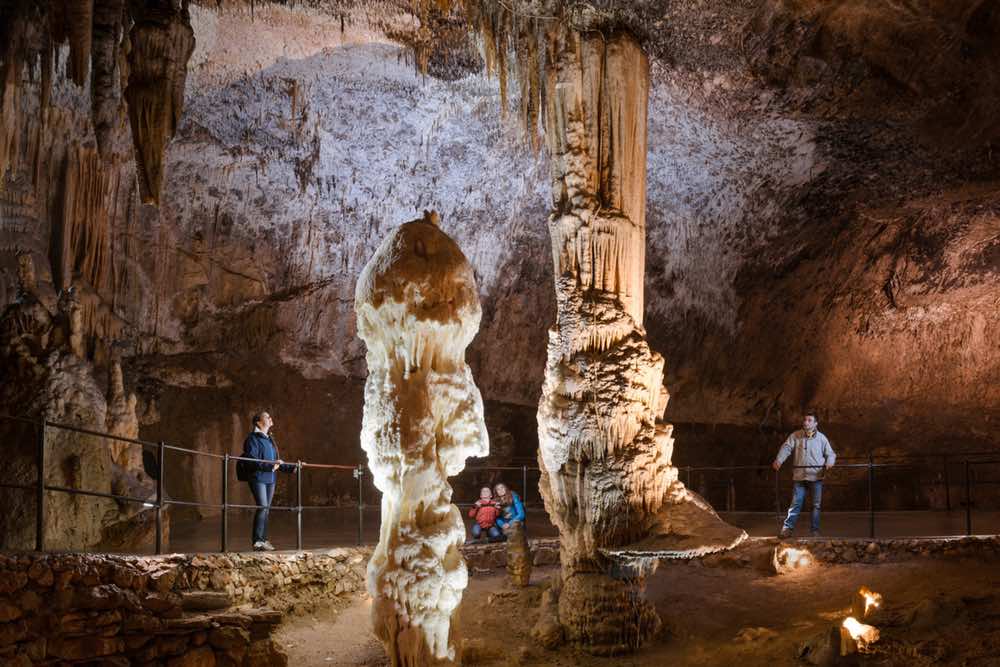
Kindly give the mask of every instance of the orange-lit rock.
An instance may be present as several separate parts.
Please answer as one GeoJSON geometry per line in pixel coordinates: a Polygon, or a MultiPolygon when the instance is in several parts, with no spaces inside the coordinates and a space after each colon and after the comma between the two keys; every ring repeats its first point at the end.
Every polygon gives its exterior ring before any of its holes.
{"type": "Polygon", "coordinates": [[[707,505],[682,486],[672,465],[672,427],[660,421],[669,397],[663,385],[663,358],[648,347],[643,327],[647,134],[648,60],[636,40],[624,32],[605,37],[562,28],[551,32],[546,107],[546,139],[551,160],[553,212],[549,218],[557,305],[556,323],[549,331],[548,361],[538,414],[540,487],[547,511],[560,532],[562,575],[558,614],[567,639],[597,653],[611,654],[635,649],[657,630],[661,620],[642,596],[644,574],[660,556],[697,554],[733,547],[746,534],[723,523],[707,505]]]}

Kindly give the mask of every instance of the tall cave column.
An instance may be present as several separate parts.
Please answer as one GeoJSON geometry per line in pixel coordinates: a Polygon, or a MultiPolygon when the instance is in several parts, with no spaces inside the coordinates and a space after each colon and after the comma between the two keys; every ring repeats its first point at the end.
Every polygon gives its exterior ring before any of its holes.
{"type": "Polygon", "coordinates": [[[362,272],[356,288],[357,331],[366,344],[368,372],[361,439],[376,486],[382,493],[382,518],[379,542],[368,565],[368,588],[373,600],[372,617],[375,633],[384,643],[392,665],[421,666],[453,663],[459,659],[452,633],[454,616],[467,582],[467,569],[459,548],[466,536],[460,510],[451,503],[452,490],[447,478],[463,470],[466,457],[489,454],[482,400],[463,355],[479,327],[481,311],[473,270],[457,245],[436,226],[437,214],[429,213],[424,219],[405,223],[387,237],[362,272]]]}
{"type": "Polygon", "coordinates": [[[661,623],[652,606],[642,598],[644,576],[660,557],[692,554],[735,546],[746,534],[721,522],[710,507],[683,487],[671,462],[673,442],[670,425],[660,422],[669,397],[662,381],[665,360],[647,346],[643,324],[647,110],[649,66],[646,56],[631,34],[577,33],[564,26],[550,36],[546,107],[546,139],[551,159],[554,210],[549,219],[557,300],[557,321],[550,331],[546,372],[538,414],[540,487],[547,511],[560,531],[562,574],[557,617],[567,639],[597,653],[617,653],[638,647],[661,623]]]}

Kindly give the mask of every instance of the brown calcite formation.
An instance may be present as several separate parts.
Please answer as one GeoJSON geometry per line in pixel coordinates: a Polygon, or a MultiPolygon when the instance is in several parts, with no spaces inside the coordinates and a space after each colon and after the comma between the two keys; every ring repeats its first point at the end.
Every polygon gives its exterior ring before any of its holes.
{"type": "Polygon", "coordinates": [[[141,197],[144,203],[158,204],[163,178],[165,149],[177,129],[183,105],[187,63],[194,49],[194,36],[186,3],[179,7],[170,0],[147,0],[142,11],[134,17],[135,23],[129,33],[130,49],[128,53],[129,75],[125,93],[135,149],[141,197]]]}
{"type": "Polygon", "coordinates": [[[511,583],[517,586],[523,587],[529,585],[533,562],[533,558],[529,544],[527,540],[523,524],[519,522],[512,522],[507,534],[507,554],[506,567],[511,583]]]}
{"type": "Polygon", "coordinates": [[[57,8],[57,13],[62,15],[55,18],[64,20],[69,37],[70,55],[68,66],[70,76],[77,85],[82,86],[86,84],[90,71],[91,52],[92,44],[92,26],[94,15],[94,0],[64,0],[62,8],[57,8]],[[58,9],[64,9],[64,14],[58,9]]]}
{"type": "MultiPolygon", "coordinates": [[[[135,393],[126,393],[120,360],[115,359],[109,367],[108,380],[106,432],[112,435],[130,439],[137,439],[139,434],[139,426],[136,410],[137,399],[135,393]]],[[[115,462],[124,467],[137,469],[141,467],[141,452],[136,448],[123,441],[111,442],[112,457],[115,462]]]]}
{"type": "Polygon", "coordinates": [[[645,54],[630,34],[579,34],[564,28],[552,36],[547,86],[546,135],[552,166],[553,212],[550,219],[558,318],[550,333],[545,379],[538,414],[542,497],[561,538],[562,584],[557,612],[567,639],[598,653],[617,653],[637,647],[660,627],[655,610],[642,599],[644,564],[661,556],[694,554],[733,547],[746,534],[721,522],[709,506],[685,489],[671,463],[672,447],[671,426],[660,421],[669,397],[662,383],[664,359],[647,346],[643,325],[646,127],[649,65],[645,54]],[[651,537],[655,543],[645,561],[642,556],[616,561],[613,552],[651,537]]]}
{"type": "MultiPolygon", "coordinates": [[[[0,386],[0,405],[15,406],[19,416],[82,428],[134,438],[138,435],[135,395],[126,395],[120,365],[112,364],[107,400],[95,380],[95,369],[85,355],[82,312],[74,289],[63,290],[52,314],[38,282],[31,254],[20,254],[18,296],[0,314],[0,372],[5,380],[0,386]]],[[[62,428],[46,427],[44,442],[44,480],[50,486],[151,498],[155,491],[152,482],[142,471],[140,450],[125,451],[114,441],[62,428]]],[[[53,492],[46,494],[46,505],[42,524],[46,549],[145,548],[152,544],[152,514],[137,503],[118,504],[107,499],[53,492]]],[[[33,487],[37,480],[37,458],[41,437],[38,424],[0,419],[0,438],[4,442],[9,482],[33,487]]],[[[0,514],[0,549],[30,549],[36,545],[36,501],[33,492],[17,489],[0,489],[0,504],[8,509],[0,514]]]]}
{"type": "Polygon", "coordinates": [[[94,0],[92,60],[91,112],[95,136],[102,158],[109,159],[112,149],[114,129],[121,121],[121,93],[119,63],[120,45],[122,40],[124,0],[94,0]]]}

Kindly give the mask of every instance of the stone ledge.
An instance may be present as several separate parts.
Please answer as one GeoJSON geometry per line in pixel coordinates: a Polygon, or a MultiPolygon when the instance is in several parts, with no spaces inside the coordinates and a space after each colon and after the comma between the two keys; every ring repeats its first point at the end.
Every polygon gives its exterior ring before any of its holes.
{"type": "Polygon", "coordinates": [[[861,538],[839,539],[807,538],[798,539],[752,538],[730,552],[712,555],[701,560],[704,565],[710,567],[751,567],[765,561],[770,563],[770,556],[776,547],[783,546],[808,551],[817,562],[828,564],[851,564],[856,563],[873,564],[904,561],[928,558],[959,558],[1000,559],[1000,536],[973,536],[969,537],[926,538],[895,538],[873,539],[861,538]]]}
{"type": "MultiPolygon", "coordinates": [[[[507,542],[502,542],[479,544],[465,544],[461,548],[471,574],[475,575],[477,571],[487,571],[505,568],[507,559],[507,542]]],[[[559,538],[542,538],[528,540],[533,559],[533,566],[559,565],[559,538]]]]}

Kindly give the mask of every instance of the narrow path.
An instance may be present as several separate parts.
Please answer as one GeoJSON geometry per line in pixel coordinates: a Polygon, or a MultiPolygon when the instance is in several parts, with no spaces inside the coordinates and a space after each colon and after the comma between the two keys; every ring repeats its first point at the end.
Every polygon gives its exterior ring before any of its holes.
{"type": "Polygon", "coordinates": [[[283,623],[274,634],[274,638],[287,652],[291,667],[338,667],[357,666],[380,667],[388,664],[382,645],[372,634],[369,615],[371,606],[370,597],[364,596],[352,596],[345,607],[320,610],[313,614],[290,618],[283,623]]]}

